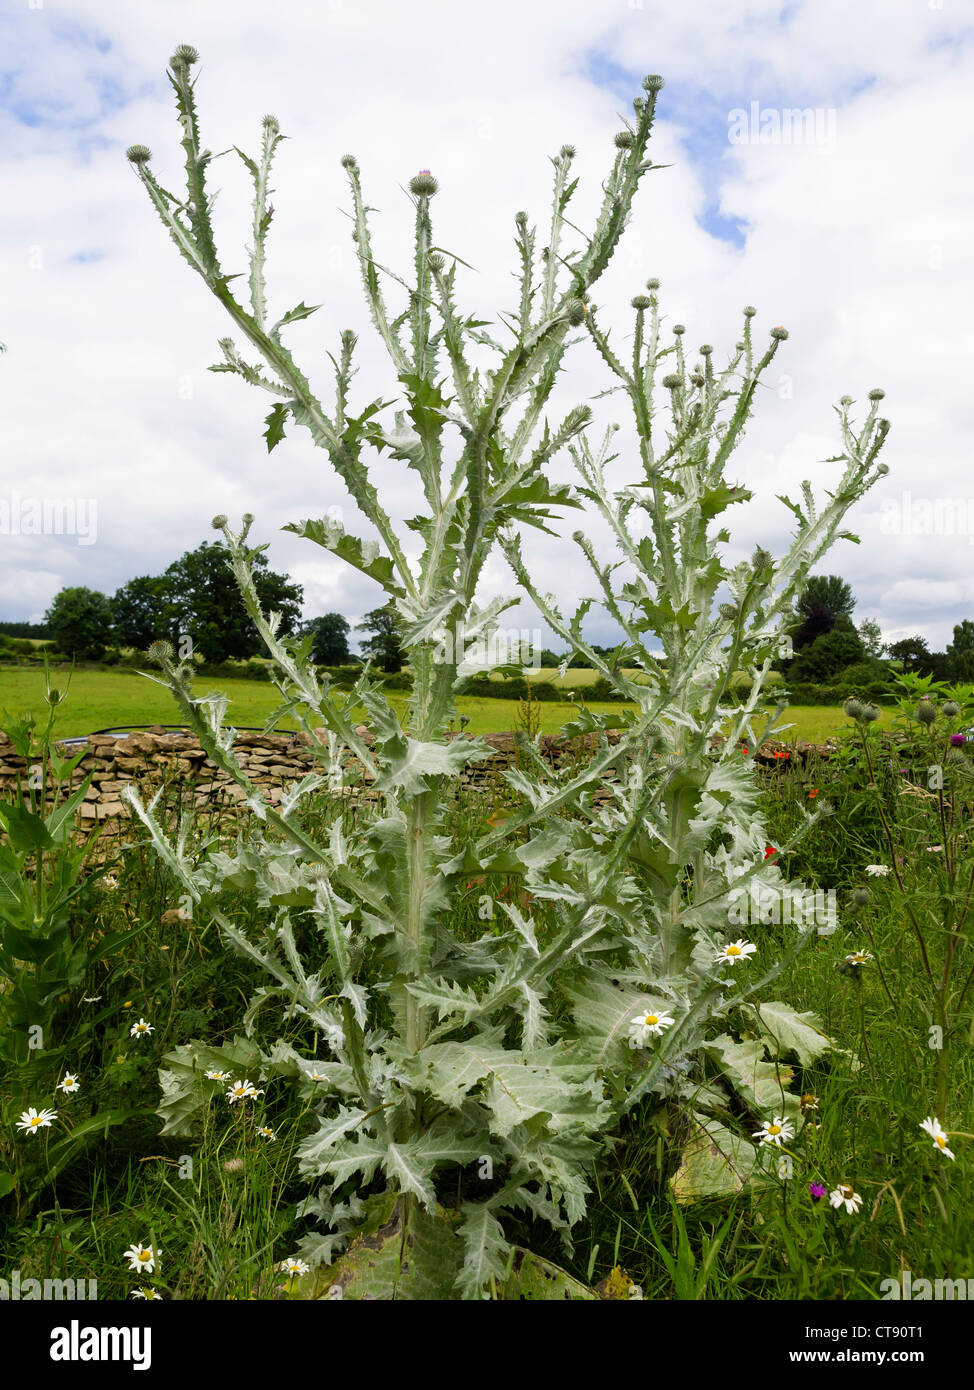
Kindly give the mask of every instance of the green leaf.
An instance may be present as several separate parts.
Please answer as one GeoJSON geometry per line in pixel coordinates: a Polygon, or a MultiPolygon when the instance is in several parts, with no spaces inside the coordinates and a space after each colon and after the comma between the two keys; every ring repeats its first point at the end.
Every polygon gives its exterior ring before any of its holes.
{"type": "Polygon", "coordinates": [[[809,1066],[830,1049],[833,1045],[817,1015],[811,1012],[799,1013],[779,1000],[755,1005],[762,1035],[771,1042],[779,1055],[794,1051],[801,1066],[809,1066]]]}
{"type": "Polygon", "coordinates": [[[367,1203],[370,1210],[368,1222],[353,1239],[346,1253],[336,1263],[294,1281],[289,1295],[295,1299],[328,1299],[336,1296],[330,1291],[337,1287],[344,1301],[450,1301],[461,1264],[463,1247],[455,1236],[454,1221],[439,1209],[434,1216],[395,1193],[385,1193],[367,1203]]]}
{"type": "Polygon", "coordinates": [[[29,853],[54,848],[55,843],[43,819],[18,802],[0,802],[0,821],[5,827],[12,847],[15,851],[29,853]]]}
{"type": "Polygon", "coordinates": [[[593,1291],[555,1264],[529,1251],[517,1248],[512,1274],[503,1287],[503,1299],[522,1301],[598,1301],[598,1297],[593,1291]]]}
{"type": "Polygon", "coordinates": [[[464,1255],[462,1268],[456,1282],[456,1288],[462,1299],[478,1299],[491,1277],[502,1283],[507,1273],[507,1261],[510,1248],[501,1225],[486,1202],[476,1203],[466,1202],[461,1205],[462,1220],[457,1232],[463,1244],[464,1255]]]}
{"type": "Polygon", "coordinates": [[[263,436],[267,442],[267,449],[270,453],[285,436],[285,431],[284,427],[290,408],[288,404],[277,402],[265,419],[266,429],[263,436]]]}
{"type": "Polygon", "coordinates": [[[751,1181],[758,1167],[756,1147],[715,1121],[696,1114],[692,1118],[692,1132],[684,1151],[679,1169],[669,1182],[675,1200],[684,1204],[707,1198],[732,1196],[738,1193],[751,1181]]]}
{"type": "Polygon", "coordinates": [[[309,519],[296,523],[285,524],[282,529],[311,540],[337,555],[358,570],[376,581],[389,593],[401,595],[402,591],[395,581],[395,572],[392,561],[387,557],[380,554],[379,542],[371,540],[363,541],[347,534],[340,522],[328,517],[319,520],[309,519]]]}

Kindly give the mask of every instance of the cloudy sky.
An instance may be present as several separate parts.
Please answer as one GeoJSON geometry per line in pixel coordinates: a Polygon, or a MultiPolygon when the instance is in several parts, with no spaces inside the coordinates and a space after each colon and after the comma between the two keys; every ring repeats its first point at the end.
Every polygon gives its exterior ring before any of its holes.
{"type": "MultiPolygon", "coordinates": [[[[235,378],[207,372],[230,322],[173,248],[123,155],[134,140],[150,145],[161,183],[179,187],[182,159],[165,68],[174,45],[189,42],[201,51],[197,88],[205,143],[215,151],[258,148],[261,116],[273,111],[288,137],[277,162],[269,270],[271,305],[321,304],[318,314],[289,330],[293,352],[328,402],[327,355],[346,326],[361,334],[355,404],[393,394],[394,378],[370,331],[352,255],[342,154],[355,153],[362,169],[380,261],[408,272],[411,207],[404,186],[420,167],[437,175],[436,240],[471,264],[458,280],[462,305],[484,319],[512,307],[513,214],[522,207],[541,225],[547,213],[552,154],[566,141],[578,148],[577,220],[588,223],[613,153],[612,139],[648,71],[665,76],[651,156],[665,167],[645,179],[622,250],[594,296],[622,341],[631,330],[630,298],[657,275],[667,321],[686,323],[689,346],[711,341],[720,357],[739,337],[742,305],[757,305],[759,333],[780,322],[790,329],[734,469],[757,499],[735,515],[735,560],[759,542],[777,553],[788,543],[789,515],[775,498],[808,477],[823,491],[836,480],[834,402],[882,386],[893,427],[885,456],[891,472],[851,515],[861,546],[840,543],[821,568],[850,579],[858,600],[855,618],[876,617],[890,640],[920,631],[941,650],[958,620],[974,616],[974,534],[971,247],[974,243],[970,92],[974,91],[974,4],[969,0],[728,0],[496,0],[482,7],[441,0],[138,0],[8,0],[0,17],[0,383],[0,618],[38,620],[61,586],[83,584],[109,593],[132,576],[156,572],[206,538],[213,513],[252,511],[272,564],[304,584],[307,616],[338,609],[353,622],[382,599],[379,590],[315,546],[279,531],[284,522],[341,508],[349,531],[367,534],[328,462],[296,429],[269,457],[261,436],[269,400],[235,378]],[[87,507],[88,536],[17,534],[35,501],[75,499],[87,507]],[[811,110],[800,141],[763,139],[785,110],[811,110]]],[[[248,175],[232,151],[212,166],[223,267],[246,271],[248,175]]],[[[532,535],[525,549],[538,582],[569,607],[589,589],[569,543],[532,535]]],[[[587,398],[609,384],[584,344],[559,390],[559,407],[587,398]]],[[[397,517],[419,510],[402,465],[377,460],[381,497],[397,517]]],[[[513,589],[500,559],[486,569],[482,598],[513,589]]],[[[534,611],[525,604],[510,621],[533,627],[534,611]]],[[[636,479],[635,465],[620,459],[619,483],[636,479]]],[[[596,619],[587,629],[595,641],[614,635],[596,619]]]]}

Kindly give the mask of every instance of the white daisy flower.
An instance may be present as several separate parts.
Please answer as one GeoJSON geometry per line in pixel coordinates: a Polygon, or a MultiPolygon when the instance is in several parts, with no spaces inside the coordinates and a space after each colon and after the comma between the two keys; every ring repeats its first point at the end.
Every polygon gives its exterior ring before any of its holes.
{"type": "Polygon", "coordinates": [[[74,1093],[80,1090],[80,1083],[77,1074],[67,1073],[55,1089],[60,1089],[67,1094],[74,1093]]]}
{"type": "Polygon", "coordinates": [[[150,1286],[143,1288],[139,1288],[132,1291],[131,1295],[132,1299],[152,1300],[162,1301],[162,1297],[160,1293],[150,1286]]]}
{"type": "Polygon", "coordinates": [[[32,1107],[22,1112],[20,1119],[17,1123],[17,1127],[32,1135],[41,1127],[50,1127],[53,1120],[57,1118],[56,1110],[44,1109],[39,1112],[32,1107]]]}
{"type": "Polygon", "coordinates": [[[955,1155],[947,1146],[948,1135],[943,1129],[937,1117],[928,1117],[920,1124],[920,1128],[926,1132],[933,1141],[935,1148],[947,1158],[954,1159],[955,1155]]]}
{"type": "Polygon", "coordinates": [[[279,1263],[277,1267],[280,1271],[287,1273],[289,1277],[294,1277],[308,1273],[310,1268],[308,1264],[302,1260],[295,1257],[283,1260],[279,1263]]]}
{"type": "Polygon", "coordinates": [[[115,891],[118,887],[118,882],[117,877],[112,872],[103,876],[100,880],[101,886],[108,891],[115,891]]]}
{"type": "Polygon", "coordinates": [[[256,1090],[250,1081],[246,1079],[242,1081],[233,1081],[226,1094],[228,1101],[231,1105],[239,1100],[256,1097],[264,1094],[263,1090],[256,1090]]]}
{"type": "Polygon", "coordinates": [[[139,1037],[150,1034],[154,1031],[154,1026],[147,1023],[141,1016],[137,1023],[134,1023],[130,1029],[130,1036],[135,1037],[139,1037]]]}
{"type": "Polygon", "coordinates": [[[86,1003],[90,1003],[101,1002],[103,996],[89,996],[83,998],[82,1002],[86,1003]]]}
{"type": "Polygon", "coordinates": [[[874,958],[870,953],[862,951],[858,951],[845,956],[845,963],[850,966],[855,967],[860,967],[874,958]]]}
{"type": "Polygon", "coordinates": [[[324,1082],[327,1080],[327,1076],[319,1072],[315,1069],[314,1069],[307,1072],[308,1079],[314,1082],[324,1082]]]}
{"type": "Polygon", "coordinates": [[[259,1127],[257,1131],[258,1135],[268,1140],[272,1141],[276,1140],[276,1132],[269,1126],[259,1127]]]}
{"type": "Polygon", "coordinates": [[[152,1274],[161,1251],[158,1247],[154,1249],[144,1243],[134,1244],[124,1252],[123,1258],[128,1259],[130,1263],[130,1270],[152,1274]]]}
{"type": "Polygon", "coordinates": [[[733,964],[740,960],[745,960],[757,951],[757,946],[742,939],[737,941],[729,944],[720,951],[715,958],[715,963],[727,962],[733,964]]]}
{"type": "Polygon", "coordinates": [[[860,1194],[856,1193],[850,1185],[840,1184],[836,1189],[829,1193],[829,1198],[831,1206],[836,1209],[844,1205],[847,1213],[852,1214],[858,1213],[863,1200],[860,1194]]]}
{"type": "Polygon", "coordinates": [[[874,864],[865,866],[865,873],[870,876],[879,877],[887,877],[891,871],[889,866],[880,864],[874,864]]]}
{"type": "Polygon", "coordinates": [[[209,1070],[205,1072],[205,1078],[221,1082],[230,1079],[230,1073],[219,1070],[209,1070]]]}
{"type": "Polygon", "coordinates": [[[651,1036],[662,1036],[665,1030],[674,1025],[675,1019],[667,1013],[662,1011],[658,1013],[650,1010],[630,1020],[629,1040],[632,1047],[645,1046],[651,1036]]]}
{"type": "Polygon", "coordinates": [[[783,1117],[776,1116],[770,1121],[765,1121],[760,1130],[754,1133],[752,1137],[763,1145],[769,1145],[780,1146],[794,1137],[794,1130],[790,1122],[783,1117]]]}

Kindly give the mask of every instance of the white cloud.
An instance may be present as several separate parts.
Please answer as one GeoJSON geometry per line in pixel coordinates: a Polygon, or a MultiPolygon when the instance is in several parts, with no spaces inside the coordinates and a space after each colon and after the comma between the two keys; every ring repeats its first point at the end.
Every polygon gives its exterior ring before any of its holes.
{"type": "MultiPolygon", "coordinates": [[[[273,109],[289,137],[278,162],[269,282],[274,304],[321,303],[319,314],[291,330],[290,342],[327,399],[327,353],[347,325],[360,332],[359,405],[395,386],[366,318],[351,252],[342,153],[358,155],[384,263],[409,267],[409,204],[401,189],[418,167],[431,167],[443,187],[434,205],[437,239],[477,268],[458,277],[464,303],[490,317],[512,300],[512,215],[522,205],[541,221],[548,203],[549,154],[571,140],[581,177],[576,218],[585,226],[596,203],[624,101],[589,77],[595,57],[632,72],[632,93],[646,70],[667,76],[652,156],[669,166],[646,179],[623,250],[595,295],[620,340],[629,333],[628,300],[650,274],[660,275],[668,317],[723,351],[738,338],[742,304],[758,304],[762,326],[783,321],[790,328],[738,466],[760,500],[734,518],[742,553],[756,541],[781,550],[790,516],[773,498],[808,476],[824,488],[835,478],[832,403],[885,386],[891,474],[851,519],[863,545],[839,547],[824,565],[850,579],[864,615],[893,630],[915,621],[940,648],[972,604],[966,537],[925,545],[879,532],[882,496],[966,496],[971,413],[967,363],[974,334],[965,265],[974,197],[963,172],[973,48],[957,16],[910,0],[803,0],[787,6],[767,0],[599,5],[595,0],[500,0],[485,11],[439,0],[364,0],[271,7],[248,0],[137,6],[117,0],[68,0],[5,15],[0,38],[15,58],[0,116],[0,174],[5,192],[0,265],[4,489],[97,500],[98,545],[72,548],[63,538],[20,538],[0,594],[5,617],[37,616],[65,582],[111,590],[132,575],[156,571],[209,535],[212,513],[253,511],[272,563],[305,584],[308,613],[338,607],[353,619],[380,601],[376,588],[279,528],[284,522],[344,506],[349,530],[364,532],[326,458],[295,430],[269,459],[260,435],[270,402],[229,377],[207,373],[229,322],[168,241],[122,155],[133,140],[150,144],[161,181],[178,186],[181,156],[164,66],[175,42],[194,42],[202,53],[198,90],[205,140],[215,150],[255,146],[262,113],[273,109]],[[712,111],[759,104],[835,109],[835,149],[728,143],[712,111]],[[747,227],[743,248],[714,237],[699,222],[712,203],[747,227]]],[[[247,174],[231,152],[214,167],[225,268],[246,269],[247,174]]],[[[589,588],[582,567],[551,539],[530,534],[524,544],[541,589],[556,589],[566,610],[589,588]]],[[[606,385],[594,354],[581,348],[558,396],[562,408],[606,385]]],[[[378,461],[382,500],[400,518],[418,510],[406,469],[378,461]]],[[[485,571],[484,596],[513,588],[499,560],[485,571]]]]}

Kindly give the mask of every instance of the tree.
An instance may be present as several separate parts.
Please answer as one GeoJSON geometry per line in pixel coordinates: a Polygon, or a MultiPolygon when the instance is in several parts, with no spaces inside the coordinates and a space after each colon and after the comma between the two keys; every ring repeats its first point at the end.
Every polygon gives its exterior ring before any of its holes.
{"type": "Polygon", "coordinates": [[[169,593],[169,587],[163,577],[142,576],[130,580],[118,589],[111,600],[114,624],[115,641],[145,652],[154,640],[162,638],[174,639],[178,623],[169,593]]]}
{"type": "Polygon", "coordinates": [[[863,660],[864,654],[863,644],[851,620],[846,615],[839,615],[833,628],[817,637],[814,641],[799,652],[789,666],[787,677],[789,682],[826,682],[846,668],[863,660]]]}
{"type": "Polygon", "coordinates": [[[974,621],[964,620],[953,627],[953,642],[947,645],[946,654],[951,679],[967,682],[974,680],[974,621]]]}
{"type": "Polygon", "coordinates": [[[931,656],[926,640],[921,635],[915,635],[887,645],[887,650],[889,657],[902,663],[902,670],[910,672],[921,672],[931,656]]]}
{"type": "MultiPolygon", "coordinates": [[[[209,662],[248,658],[261,650],[260,638],[243,605],[238,587],[223,546],[213,542],[204,542],[169,566],[162,578],[166,582],[168,598],[178,630],[189,634],[195,646],[209,662]]],[[[300,618],[303,590],[285,576],[270,570],[265,554],[258,551],[253,558],[255,588],[263,610],[281,612],[280,636],[294,633],[300,618]]]]}
{"type": "Polygon", "coordinates": [[[373,635],[361,643],[362,650],[387,673],[397,673],[403,668],[405,657],[402,642],[401,622],[394,601],[390,600],[385,606],[369,611],[358,626],[373,635]]]}
{"type": "Polygon", "coordinates": [[[866,618],[858,626],[858,632],[867,656],[871,658],[880,658],[885,650],[885,646],[880,625],[875,619],[866,618]]]}
{"type": "Polygon", "coordinates": [[[112,635],[112,609],[110,600],[105,594],[85,587],[68,587],[59,592],[45,615],[45,621],[49,627],[57,649],[69,656],[85,660],[100,660],[112,635]]]}
{"type": "Polygon", "coordinates": [[[850,585],[837,575],[813,576],[808,579],[796,603],[796,614],[798,626],[792,634],[793,646],[796,651],[810,645],[818,637],[832,631],[839,617],[849,618],[855,605],[855,600],[850,585]]]}
{"type": "Polygon", "coordinates": [[[346,619],[339,613],[327,613],[304,623],[302,630],[305,634],[311,633],[313,639],[312,650],[312,660],[320,665],[335,666],[348,664],[351,659],[348,643],[350,627],[346,619]]]}

